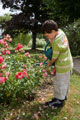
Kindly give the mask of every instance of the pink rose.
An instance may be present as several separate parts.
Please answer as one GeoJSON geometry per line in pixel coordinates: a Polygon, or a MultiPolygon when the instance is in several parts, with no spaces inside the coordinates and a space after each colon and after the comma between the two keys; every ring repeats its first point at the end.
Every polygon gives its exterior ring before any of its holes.
{"type": "Polygon", "coordinates": [[[3,61],[3,59],[0,55],[0,65],[3,61]]]}
{"type": "Polygon", "coordinates": [[[31,56],[28,51],[27,53],[26,51],[25,56],[28,56],[29,59],[31,56]]]}
{"type": "Polygon", "coordinates": [[[3,69],[7,67],[6,63],[4,63],[1,67],[1,69],[3,69]]]}
{"type": "Polygon", "coordinates": [[[23,75],[27,77],[28,78],[29,77],[25,69],[23,71],[23,75]]]}
{"type": "Polygon", "coordinates": [[[2,75],[4,74],[0,73],[0,77],[2,77],[2,75]]]}
{"type": "Polygon", "coordinates": [[[8,46],[7,42],[4,42],[3,45],[4,47],[8,48],[8,46]]]}
{"type": "Polygon", "coordinates": [[[9,72],[6,72],[6,73],[7,78],[10,74],[9,72]]]}
{"type": "Polygon", "coordinates": [[[7,54],[11,54],[10,50],[6,50],[6,52],[7,54]]]}
{"type": "Polygon", "coordinates": [[[0,84],[3,84],[5,81],[5,77],[0,77],[0,84]]]}
{"type": "Polygon", "coordinates": [[[46,72],[47,71],[43,69],[42,72],[46,72]]]}
{"type": "Polygon", "coordinates": [[[10,39],[10,35],[8,34],[4,37],[8,39],[9,37],[10,39]]]}
{"type": "Polygon", "coordinates": [[[12,42],[12,38],[11,38],[7,41],[12,42]]]}
{"type": "Polygon", "coordinates": [[[43,73],[43,76],[44,78],[48,76],[47,72],[43,73]]]}
{"type": "Polygon", "coordinates": [[[28,56],[29,54],[29,52],[27,52],[26,51],[25,56],[28,56]]]}
{"type": "Polygon", "coordinates": [[[18,53],[18,50],[15,50],[15,53],[18,53]]]}
{"type": "Polygon", "coordinates": [[[2,55],[5,55],[7,53],[4,51],[2,51],[2,55]]]}
{"type": "Polygon", "coordinates": [[[50,72],[51,75],[54,75],[54,72],[50,72]]]}
{"type": "Polygon", "coordinates": [[[0,44],[4,44],[4,39],[1,39],[0,42],[0,44]]]}
{"type": "Polygon", "coordinates": [[[6,78],[5,78],[7,81],[10,74],[9,72],[6,72],[6,78]]]}
{"type": "Polygon", "coordinates": [[[41,61],[40,66],[44,64],[42,63],[41,61]]]}
{"type": "Polygon", "coordinates": [[[54,74],[56,71],[54,67],[53,70],[54,74]]]}

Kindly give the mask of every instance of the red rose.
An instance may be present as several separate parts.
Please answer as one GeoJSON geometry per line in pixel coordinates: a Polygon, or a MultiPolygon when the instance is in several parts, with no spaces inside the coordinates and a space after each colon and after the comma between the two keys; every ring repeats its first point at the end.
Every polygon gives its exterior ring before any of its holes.
{"type": "Polygon", "coordinates": [[[16,76],[17,79],[22,79],[24,76],[22,72],[18,72],[18,74],[16,76]]]}
{"type": "Polygon", "coordinates": [[[16,49],[17,50],[18,50],[22,48],[23,46],[23,44],[22,46],[19,42],[16,49]]]}

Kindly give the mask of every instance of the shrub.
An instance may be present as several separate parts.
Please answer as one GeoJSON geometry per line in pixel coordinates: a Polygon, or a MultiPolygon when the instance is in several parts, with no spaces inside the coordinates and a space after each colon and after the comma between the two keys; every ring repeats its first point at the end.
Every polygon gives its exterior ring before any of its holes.
{"type": "Polygon", "coordinates": [[[10,36],[8,35],[6,35],[5,38],[1,39],[0,42],[0,74],[0,102],[3,103],[12,103],[19,102],[20,99],[27,98],[27,100],[29,96],[33,95],[33,92],[35,92],[40,83],[40,79],[43,77],[47,77],[48,75],[49,74],[54,75],[54,74],[53,70],[52,72],[50,71],[54,68],[50,68],[50,70],[47,70],[45,65],[43,65],[43,62],[45,58],[46,60],[45,56],[41,56],[37,55],[31,56],[27,51],[26,54],[24,50],[22,50],[23,44],[22,46],[19,42],[17,45],[15,49],[15,53],[13,54],[11,54],[11,51],[9,49],[8,42],[11,42],[12,40],[10,36]],[[40,63],[40,66],[34,66],[37,64],[35,64],[36,62],[40,63]]]}
{"type": "Polygon", "coordinates": [[[33,91],[35,91],[39,84],[40,83],[41,71],[39,67],[36,67],[34,70],[33,64],[35,60],[34,61],[34,56],[33,58],[29,58],[26,56],[22,54],[22,55],[19,53],[15,55],[12,55],[6,56],[5,60],[3,61],[6,62],[7,66],[6,70],[10,73],[8,80],[2,84],[0,86],[0,102],[5,102],[9,103],[13,101],[18,101],[18,99],[27,98],[28,95],[32,95],[33,91]],[[19,75],[18,73],[22,73],[22,75],[23,75],[23,71],[25,75],[23,76],[21,78],[21,74],[19,75]],[[20,76],[17,76],[18,75],[20,76]]]}
{"type": "Polygon", "coordinates": [[[36,46],[39,48],[44,48],[45,44],[46,46],[46,41],[43,39],[41,39],[37,38],[36,41],[36,46]]]}
{"type": "MultiPolygon", "coordinates": [[[[46,46],[46,41],[44,39],[40,38],[36,38],[36,48],[44,48],[45,44],[46,46]]],[[[32,47],[32,42],[31,39],[28,45],[28,47],[32,47]]]]}
{"type": "Polygon", "coordinates": [[[69,41],[72,54],[74,56],[80,55],[80,48],[79,50],[80,46],[80,19],[78,19],[78,20],[71,24],[70,24],[64,28],[64,30],[66,33],[68,37],[69,41]]]}

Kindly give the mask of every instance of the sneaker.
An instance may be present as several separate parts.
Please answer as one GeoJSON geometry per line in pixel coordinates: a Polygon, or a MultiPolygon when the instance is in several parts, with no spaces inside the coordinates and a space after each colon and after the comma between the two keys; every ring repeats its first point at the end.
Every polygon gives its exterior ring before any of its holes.
{"type": "Polygon", "coordinates": [[[57,100],[49,104],[49,106],[56,108],[63,107],[65,103],[65,102],[66,101],[62,100],[57,99],[57,100]]]}
{"type": "Polygon", "coordinates": [[[52,98],[52,100],[45,103],[45,106],[48,106],[57,100],[56,98],[52,98]]]}

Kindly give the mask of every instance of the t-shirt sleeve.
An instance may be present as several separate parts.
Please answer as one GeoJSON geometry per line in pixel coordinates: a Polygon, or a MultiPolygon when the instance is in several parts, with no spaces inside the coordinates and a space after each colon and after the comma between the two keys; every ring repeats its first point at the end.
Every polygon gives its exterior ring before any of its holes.
{"type": "Polygon", "coordinates": [[[68,49],[68,45],[69,46],[67,37],[64,35],[61,37],[61,41],[58,46],[60,49],[60,51],[64,51],[68,49]]]}
{"type": "Polygon", "coordinates": [[[55,40],[52,44],[53,53],[52,57],[53,59],[57,59],[59,55],[67,50],[69,45],[68,46],[68,41],[66,36],[65,35],[64,33],[62,36],[61,34],[61,36],[56,39],[58,40],[55,40]]]}

